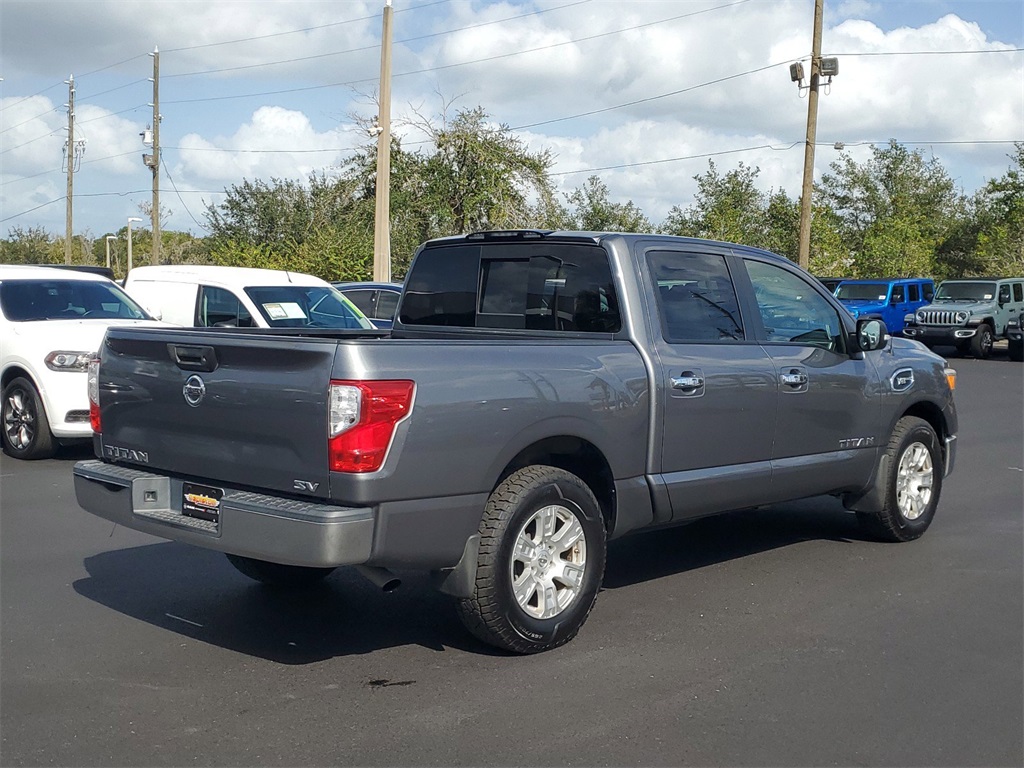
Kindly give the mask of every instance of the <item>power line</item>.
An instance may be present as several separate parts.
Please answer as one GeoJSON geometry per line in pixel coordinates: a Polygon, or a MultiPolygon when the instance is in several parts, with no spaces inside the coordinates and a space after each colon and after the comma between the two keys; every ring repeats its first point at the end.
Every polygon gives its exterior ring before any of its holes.
{"type": "MultiPolygon", "coordinates": [[[[164,49],[164,53],[172,53],[206,48],[260,40],[340,26],[363,21],[377,20],[378,15],[373,15],[304,28],[296,29],[239,39],[175,48],[164,49]]],[[[398,9],[392,12],[399,13],[419,10],[432,6],[451,2],[451,0],[437,0],[427,3],[411,8],[398,9]]]]}
{"type": "MultiPolygon", "coordinates": [[[[165,172],[182,206],[199,228],[208,233],[210,231],[198,221],[192,213],[183,199],[172,177],[164,159],[161,156],[161,162],[165,172]]],[[[160,215],[158,211],[156,215],[160,215]]]]}
{"type": "Polygon", "coordinates": [[[547,175],[552,176],[565,176],[609,170],[613,170],[662,164],[686,160],[699,159],[719,156],[753,151],[763,149],[769,149],[777,151],[787,151],[805,142],[799,141],[785,147],[774,147],[770,145],[760,145],[721,151],[653,160],[598,167],[551,173],[547,175]]]}
{"type": "MultiPolygon", "coordinates": [[[[211,74],[250,69],[312,60],[345,54],[379,49],[379,45],[375,44],[367,46],[283,60],[216,69],[166,75],[165,78],[172,78],[211,74]]],[[[575,2],[529,12],[514,16],[479,23],[441,32],[437,32],[399,40],[394,42],[403,44],[456,33],[507,22],[560,10],[592,2],[592,0],[575,0],[575,2]]]]}
{"type": "Polygon", "coordinates": [[[883,52],[843,52],[831,54],[837,56],[862,56],[866,57],[881,56],[919,56],[942,55],[959,55],[982,54],[1023,52],[1024,48],[1007,48],[1002,49],[953,50],[937,51],[905,51],[883,52]]]}

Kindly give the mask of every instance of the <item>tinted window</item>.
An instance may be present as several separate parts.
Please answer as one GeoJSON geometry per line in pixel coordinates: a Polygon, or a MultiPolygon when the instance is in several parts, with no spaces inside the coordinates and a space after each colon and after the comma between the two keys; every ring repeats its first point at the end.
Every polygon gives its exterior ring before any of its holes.
{"type": "Polygon", "coordinates": [[[908,290],[908,301],[912,302],[916,302],[920,300],[919,285],[917,284],[911,284],[907,286],[908,290]]]}
{"type": "Polygon", "coordinates": [[[736,296],[724,257],[719,255],[661,251],[648,253],[648,265],[657,288],[657,299],[664,338],[671,343],[694,341],[735,341],[744,338],[736,296]]]}
{"type": "Polygon", "coordinates": [[[922,286],[923,292],[923,297],[925,301],[931,301],[934,297],[934,284],[930,283],[927,283],[922,286]]]}
{"type": "Polygon", "coordinates": [[[606,254],[600,247],[565,243],[530,243],[463,244],[426,249],[419,254],[407,281],[400,319],[403,324],[441,326],[596,332],[617,332],[621,326],[618,303],[606,254]]]}
{"type": "Polygon", "coordinates": [[[0,284],[0,306],[8,319],[15,322],[85,318],[110,319],[114,318],[145,319],[149,317],[138,304],[113,283],[99,281],[77,280],[11,280],[0,284]]]}
{"type": "Polygon", "coordinates": [[[1015,302],[1024,301],[1024,286],[1020,283],[1013,283],[1013,298],[1015,302]]]}
{"type": "Polygon", "coordinates": [[[376,309],[374,317],[380,319],[393,319],[397,306],[400,294],[393,291],[383,290],[378,294],[376,309]]]}
{"type": "Polygon", "coordinates": [[[198,307],[197,325],[201,327],[251,327],[255,325],[249,312],[236,295],[229,290],[210,286],[201,286],[198,307]]]}
{"type": "Polygon", "coordinates": [[[284,285],[280,286],[253,286],[244,289],[270,327],[300,327],[365,329],[374,328],[368,319],[337,290],[329,286],[284,285]]]}
{"type": "Polygon", "coordinates": [[[888,291],[888,286],[884,283],[843,283],[835,293],[836,297],[840,299],[856,300],[884,301],[888,291]]]}
{"type": "Polygon", "coordinates": [[[746,264],[749,277],[753,285],[758,306],[765,329],[766,341],[795,343],[839,352],[845,350],[843,327],[835,310],[807,281],[783,268],[771,264],[749,260],[746,264]]]}
{"type": "Polygon", "coordinates": [[[901,285],[896,285],[898,286],[893,286],[891,298],[891,302],[900,302],[900,303],[905,301],[905,286],[901,285]]]}
{"type": "Polygon", "coordinates": [[[373,308],[374,290],[358,290],[346,289],[343,293],[346,298],[350,301],[365,315],[372,316],[373,308]]]}

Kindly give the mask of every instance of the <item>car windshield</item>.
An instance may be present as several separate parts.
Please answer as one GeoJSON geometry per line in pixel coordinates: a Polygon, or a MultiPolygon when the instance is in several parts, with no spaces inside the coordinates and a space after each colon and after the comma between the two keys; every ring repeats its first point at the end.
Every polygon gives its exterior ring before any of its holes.
{"type": "Polygon", "coordinates": [[[886,299],[888,288],[887,284],[883,283],[842,283],[836,292],[836,297],[840,299],[882,301],[886,299]]]}
{"type": "Polygon", "coordinates": [[[132,299],[114,283],[106,281],[76,280],[31,279],[27,280],[9,280],[0,284],[0,308],[7,319],[17,322],[25,322],[64,319],[150,319],[148,314],[132,299]]]}
{"type": "Polygon", "coordinates": [[[944,282],[939,287],[934,298],[938,301],[956,301],[960,300],[973,301],[993,300],[996,292],[996,284],[991,282],[944,282]]]}
{"type": "Polygon", "coordinates": [[[270,327],[304,327],[354,329],[373,329],[374,327],[358,309],[333,287],[325,286],[284,285],[280,286],[261,286],[245,288],[245,292],[252,300],[270,327]]]}

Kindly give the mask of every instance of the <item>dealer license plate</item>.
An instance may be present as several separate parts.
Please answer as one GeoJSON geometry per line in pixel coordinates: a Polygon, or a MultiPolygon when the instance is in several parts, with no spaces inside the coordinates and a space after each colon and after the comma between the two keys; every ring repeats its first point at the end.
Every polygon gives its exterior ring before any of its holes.
{"type": "Polygon", "coordinates": [[[183,515],[213,522],[219,524],[220,508],[223,493],[222,489],[191,483],[183,483],[181,511],[183,515]]]}

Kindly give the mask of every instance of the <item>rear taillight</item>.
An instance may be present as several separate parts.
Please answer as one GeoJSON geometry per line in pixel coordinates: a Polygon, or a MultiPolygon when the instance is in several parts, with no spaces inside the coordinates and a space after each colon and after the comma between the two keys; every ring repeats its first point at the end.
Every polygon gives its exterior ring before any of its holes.
{"type": "Polygon", "coordinates": [[[410,380],[349,381],[331,380],[329,395],[329,453],[330,469],[337,472],[358,473],[377,471],[383,464],[397,424],[411,412],[415,383],[410,380]]]}
{"type": "Polygon", "coordinates": [[[88,391],[90,424],[94,433],[101,433],[101,424],[99,400],[99,371],[100,359],[94,358],[89,361],[87,368],[87,387],[88,391]]]}

